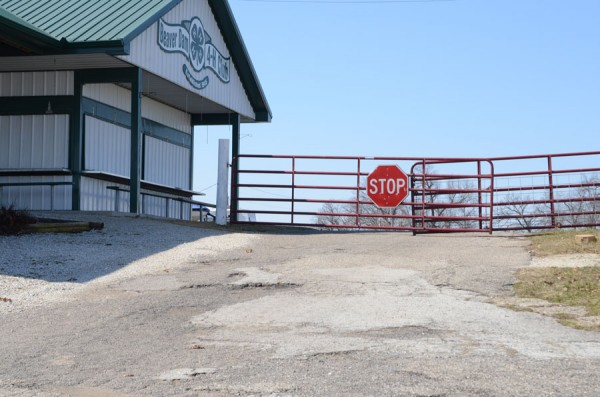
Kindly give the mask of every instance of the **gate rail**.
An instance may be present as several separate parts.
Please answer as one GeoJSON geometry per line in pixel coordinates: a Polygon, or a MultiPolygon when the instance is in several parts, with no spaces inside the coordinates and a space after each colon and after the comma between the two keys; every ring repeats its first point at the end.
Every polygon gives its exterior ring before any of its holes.
{"type": "Polygon", "coordinates": [[[236,223],[307,226],[320,228],[401,230],[415,233],[428,232],[489,232],[507,230],[537,230],[561,227],[574,228],[600,226],[600,167],[588,167],[600,163],[600,151],[590,152],[487,158],[356,157],[346,156],[240,155],[234,159],[232,171],[238,178],[232,178],[232,191],[231,222],[236,223]],[[401,164],[410,179],[410,196],[395,209],[378,209],[366,195],[365,178],[378,164],[401,164]]]}

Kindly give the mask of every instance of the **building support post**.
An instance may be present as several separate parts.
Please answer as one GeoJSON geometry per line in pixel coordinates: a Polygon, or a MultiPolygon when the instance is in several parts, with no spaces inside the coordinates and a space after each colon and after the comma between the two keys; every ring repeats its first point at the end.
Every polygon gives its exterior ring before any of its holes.
{"type": "Polygon", "coordinates": [[[236,223],[238,220],[238,215],[239,205],[238,201],[239,195],[239,176],[238,172],[240,148],[240,127],[241,123],[239,114],[234,114],[231,116],[232,136],[232,173],[231,178],[232,182],[231,187],[230,221],[230,223],[236,223]]]}
{"type": "Polygon", "coordinates": [[[74,104],[69,116],[69,167],[72,173],[72,199],[71,210],[78,211],[81,209],[81,176],[83,168],[83,118],[81,101],[82,101],[83,82],[79,71],[74,71],[74,104]]]}
{"type": "Polygon", "coordinates": [[[140,184],[141,178],[142,136],[141,131],[142,125],[141,102],[141,68],[136,68],[133,74],[131,84],[131,143],[130,176],[130,213],[140,214],[140,184]]]}

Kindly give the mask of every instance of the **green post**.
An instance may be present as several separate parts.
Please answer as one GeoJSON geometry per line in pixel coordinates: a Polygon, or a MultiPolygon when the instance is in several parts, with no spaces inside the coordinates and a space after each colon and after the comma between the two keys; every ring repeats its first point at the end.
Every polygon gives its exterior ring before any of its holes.
{"type": "Polygon", "coordinates": [[[142,141],[141,128],[142,124],[141,109],[141,69],[137,67],[133,74],[131,84],[131,138],[130,181],[130,213],[140,214],[140,192],[142,145],[142,141]]]}
{"type": "Polygon", "coordinates": [[[75,211],[79,211],[81,207],[81,175],[83,167],[83,119],[81,102],[83,82],[79,72],[75,70],[74,77],[74,105],[70,112],[69,139],[69,167],[72,173],[72,199],[71,210],[75,211]]]}

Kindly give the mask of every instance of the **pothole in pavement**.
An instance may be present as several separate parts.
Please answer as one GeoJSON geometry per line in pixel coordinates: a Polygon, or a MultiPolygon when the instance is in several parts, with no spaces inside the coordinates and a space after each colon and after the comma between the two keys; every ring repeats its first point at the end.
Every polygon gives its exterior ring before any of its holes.
{"type": "Polygon", "coordinates": [[[403,327],[390,327],[370,330],[360,333],[362,335],[380,338],[399,339],[405,339],[409,340],[411,339],[440,338],[449,334],[450,332],[448,331],[420,326],[405,326],[403,327]]]}
{"type": "Polygon", "coordinates": [[[231,278],[236,277],[241,277],[241,279],[228,283],[227,286],[233,289],[258,288],[279,289],[295,288],[301,286],[301,284],[291,282],[281,281],[281,274],[273,273],[263,268],[252,267],[242,268],[236,269],[227,276],[231,278]]]}
{"type": "Polygon", "coordinates": [[[216,368],[198,368],[194,369],[190,368],[180,368],[168,371],[160,375],[157,379],[165,381],[174,381],[179,380],[192,379],[200,375],[204,375],[213,374],[217,372],[216,368]]]}

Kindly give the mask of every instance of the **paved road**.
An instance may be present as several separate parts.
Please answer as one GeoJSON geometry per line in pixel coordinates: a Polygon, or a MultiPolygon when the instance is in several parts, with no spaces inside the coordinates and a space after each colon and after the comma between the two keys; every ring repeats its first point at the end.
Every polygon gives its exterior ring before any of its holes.
{"type": "MultiPolygon", "coordinates": [[[[600,388],[600,334],[569,329],[544,316],[499,308],[489,303],[491,297],[510,295],[514,269],[529,265],[526,240],[505,236],[415,236],[393,233],[294,233],[239,235],[244,244],[235,244],[236,235],[205,232],[201,239],[157,253],[81,285],[66,298],[41,306],[3,314],[0,326],[0,396],[8,396],[344,396],[598,396],[600,388]],[[202,239],[220,247],[218,254],[209,252],[202,239]]],[[[130,234],[139,236],[137,244],[146,244],[143,231],[162,223],[128,219],[130,234]]],[[[196,229],[169,226],[169,235],[196,233],[196,229]]],[[[116,251],[121,243],[115,239],[109,249],[116,251]]],[[[108,219],[105,233],[111,233],[113,221],[108,219]]],[[[80,243],[79,254],[93,245],[80,243]]],[[[82,235],[71,237],[76,245],[82,235]]]]}

